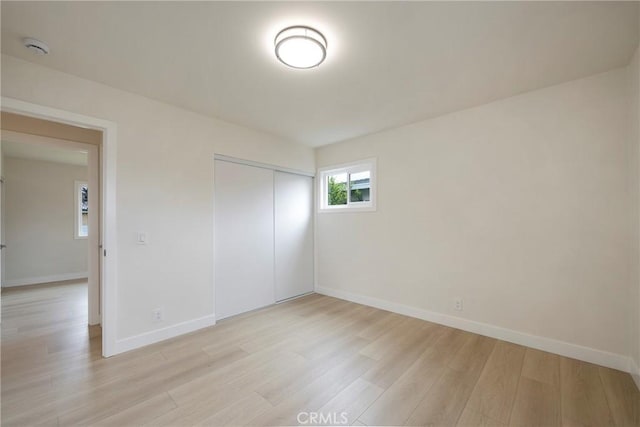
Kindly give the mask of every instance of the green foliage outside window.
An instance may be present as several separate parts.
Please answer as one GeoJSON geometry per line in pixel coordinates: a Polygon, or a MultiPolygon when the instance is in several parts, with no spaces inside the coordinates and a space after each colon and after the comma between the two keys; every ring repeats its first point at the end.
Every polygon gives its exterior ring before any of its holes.
{"type": "Polygon", "coordinates": [[[328,180],[328,205],[347,205],[347,182],[336,183],[334,177],[330,176],[328,180]]]}
{"type": "Polygon", "coordinates": [[[351,192],[351,202],[360,202],[364,201],[362,191],[359,189],[352,189],[351,192]]]}

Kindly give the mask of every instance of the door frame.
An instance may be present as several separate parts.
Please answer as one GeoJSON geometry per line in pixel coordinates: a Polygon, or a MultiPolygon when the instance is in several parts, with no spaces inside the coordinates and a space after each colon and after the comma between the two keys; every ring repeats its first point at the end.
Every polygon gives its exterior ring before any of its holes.
{"type": "Polygon", "coordinates": [[[98,130],[102,132],[102,144],[100,148],[101,171],[100,212],[102,220],[102,229],[100,234],[102,239],[102,255],[100,276],[102,288],[101,308],[102,332],[102,356],[107,357],[115,354],[116,346],[117,310],[117,240],[116,217],[116,177],[117,155],[117,123],[60,109],[39,105],[8,97],[0,97],[0,110],[6,112],[87,128],[98,130]]]}

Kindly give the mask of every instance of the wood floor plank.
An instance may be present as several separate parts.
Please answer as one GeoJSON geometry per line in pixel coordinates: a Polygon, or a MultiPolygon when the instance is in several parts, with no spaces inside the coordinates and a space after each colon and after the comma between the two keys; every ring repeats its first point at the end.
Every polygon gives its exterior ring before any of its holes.
{"type": "Polygon", "coordinates": [[[266,414],[257,417],[250,421],[250,425],[298,425],[297,415],[301,412],[316,412],[334,397],[356,380],[376,362],[362,355],[357,355],[337,365],[296,393],[280,403],[266,414]]]}
{"type": "Polygon", "coordinates": [[[461,427],[506,427],[507,424],[494,419],[485,414],[478,410],[471,408],[464,407],[465,409],[460,417],[457,422],[456,426],[461,427]]]}
{"type": "Polygon", "coordinates": [[[359,416],[385,391],[383,389],[369,382],[359,378],[319,409],[319,413],[332,416],[341,422],[346,419],[346,424],[351,425],[358,420],[359,416]]]}
{"type": "Polygon", "coordinates": [[[561,407],[563,424],[568,425],[601,427],[615,425],[611,414],[597,366],[573,359],[561,358],[561,407]]]}
{"type": "Polygon", "coordinates": [[[640,426],[640,392],[631,378],[628,374],[612,369],[601,367],[597,367],[603,384],[609,408],[611,411],[614,421],[617,426],[640,426]]]}
{"type": "Polygon", "coordinates": [[[445,347],[449,348],[453,351],[457,351],[457,345],[462,345],[462,334],[454,334],[452,341],[443,339],[441,343],[437,344],[441,338],[449,332],[449,328],[437,327],[427,328],[416,331],[411,340],[406,341],[408,344],[403,345],[399,344],[394,346],[391,350],[387,351],[384,357],[369,371],[365,374],[363,378],[385,389],[389,388],[393,384],[424,354],[426,349],[430,349],[428,355],[430,359],[435,359],[434,355],[439,351],[440,347],[445,347]]]}
{"type": "Polygon", "coordinates": [[[301,356],[292,353],[268,351],[262,354],[256,354],[231,365],[223,370],[219,370],[183,385],[169,391],[170,396],[179,404],[177,408],[154,420],[152,425],[159,426],[190,425],[204,422],[226,408],[237,404],[253,392],[254,388],[274,377],[281,375],[297,363],[308,363],[301,356]]]}
{"type": "Polygon", "coordinates": [[[431,335],[433,342],[423,353],[416,362],[373,403],[358,419],[368,425],[403,425],[435,382],[443,375],[448,360],[443,356],[446,352],[445,348],[451,351],[450,355],[458,351],[469,337],[464,332],[446,328],[438,328],[437,333],[431,335]]]}
{"type": "Polygon", "coordinates": [[[60,409],[59,421],[62,425],[89,424],[96,422],[100,419],[116,414],[150,398],[162,391],[167,391],[172,387],[179,384],[183,384],[200,377],[203,373],[207,371],[210,360],[208,355],[204,353],[197,358],[190,356],[174,361],[169,361],[160,368],[152,371],[147,369],[135,374],[131,380],[126,380],[98,388],[93,391],[93,397],[84,395],[73,401],[64,401],[63,409],[60,409]]]}
{"type": "Polygon", "coordinates": [[[2,401],[8,404],[12,403],[36,396],[40,396],[40,395],[53,392],[53,387],[52,380],[50,375],[44,375],[35,379],[13,384],[2,382],[2,401]]]}
{"type": "Polygon", "coordinates": [[[561,425],[560,406],[560,391],[558,387],[545,383],[530,379],[526,377],[522,377],[519,382],[515,400],[509,423],[510,426],[527,427],[547,426],[550,427],[561,425]]]}
{"type": "Polygon", "coordinates": [[[336,362],[340,360],[338,357],[321,363],[309,361],[294,368],[288,369],[287,372],[274,378],[270,381],[255,389],[255,391],[273,405],[277,405],[285,399],[304,387],[333,368],[336,362]]]}
{"type": "Polygon", "coordinates": [[[215,391],[191,400],[160,416],[142,425],[147,425],[159,427],[189,426],[204,422],[226,408],[230,408],[247,397],[251,392],[250,387],[240,387],[236,385],[225,389],[224,385],[220,385],[215,391]]]}
{"type": "Polygon", "coordinates": [[[402,331],[415,331],[411,327],[408,319],[404,319],[396,324],[381,336],[371,342],[371,344],[361,350],[360,354],[375,360],[381,360],[396,348],[397,344],[407,340],[407,333],[402,333],[402,331]]]}
{"type": "Polygon", "coordinates": [[[443,356],[447,351],[454,355],[449,360],[443,374],[418,405],[406,423],[412,425],[455,425],[479,377],[482,370],[496,343],[496,340],[472,334],[459,334],[466,338],[463,344],[457,352],[451,348],[439,353],[440,361],[444,360],[443,356]]]}
{"type": "Polygon", "coordinates": [[[471,372],[475,373],[479,376],[488,358],[492,352],[497,340],[490,338],[474,334],[469,334],[469,338],[462,347],[451,359],[447,366],[452,369],[463,372],[471,372]]]}
{"type": "Polygon", "coordinates": [[[394,328],[403,321],[404,317],[395,313],[383,311],[378,311],[372,320],[371,323],[358,332],[358,336],[359,336],[372,342],[389,331],[394,328]]]}
{"type": "Polygon", "coordinates": [[[236,386],[240,388],[245,385],[251,386],[253,391],[269,381],[281,377],[291,370],[303,366],[307,366],[308,362],[301,356],[294,353],[268,351],[264,353],[255,354],[236,363],[230,365],[223,369],[211,372],[196,379],[169,390],[171,396],[180,406],[201,399],[205,399],[221,390],[221,386],[225,385],[229,388],[236,386]]]}
{"type": "Polygon", "coordinates": [[[228,406],[201,422],[195,425],[200,426],[216,427],[220,426],[241,426],[249,423],[253,419],[267,413],[273,407],[265,399],[255,392],[252,392],[246,397],[232,405],[228,406]]]}
{"type": "Polygon", "coordinates": [[[443,374],[428,392],[413,412],[405,424],[417,426],[427,425],[440,426],[454,426],[463,410],[478,378],[478,374],[471,371],[457,371],[445,366],[443,374]]]}
{"type": "Polygon", "coordinates": [[[486,363],[466,406],[464,411],[477,411],[491,419],[504,424],[508,423],[522,367],[525,351],[524,347],[504,342],[498,341],[486,363]]]}
{"type": "Polygon", "coordinates": [[[531,379],[556,387],[560,387],[560,356],[527,347],[522,370],[522,376],[531,379]]]}
{"type": "Polygon", "coordinates": [[[178,407],[166,392],[164,392],[141,402],[127,409],[93,423],[94,427],[119,427],[133,425],[139,425],[151,422],[158,417],[178,407]]]}

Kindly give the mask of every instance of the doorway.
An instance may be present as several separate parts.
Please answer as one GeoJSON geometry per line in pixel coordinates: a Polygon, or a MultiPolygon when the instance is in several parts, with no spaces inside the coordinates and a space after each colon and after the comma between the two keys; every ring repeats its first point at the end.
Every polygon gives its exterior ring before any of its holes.
{"type": "Polygon", "coordinates": [[[99,149],[102,137],[101,132],[73,127],[10,113],[2,113],[3,210],[1,208],[3,242],[2,257],[2,284],[3,290],[71,280],[86,280],[87,308],[87,323],[92,326],[100,325],[100,258],[99,249],[101,238],[99,149]]]}
{"type": "MultiPolygon", "coordinates": [[[[115,214],[116,131],[117,127],[115,123],[58,109],[33,104],[10,98],[2,97],[2,112],[16,115],[45,122],[53,129],[62,126],[70,126],[80,132],[97,131],[100,136],[97,145],[86,142],[71,142],[67,139],[35,134],[38,143],[52,147],[59,144],[76,151],[85,151],[89,162],[93,162],[94,166],[87,177],[87,186],[89,193],[87,209],[89,213],[88,233],[87,237],[89,258],[87,275],[94,284],[88,286],[89,294],[87,308],[87,324],[102,324],[101,355],[107,357],[118,353],[117,347],[115,323],[116,315],[116,272],[117,268],[115,214]],[[91,197],[91,187],[95,188],[96,197],[91,197]],[[94,215],[90,214],[93,208],[94,215]]],[[[2,131],[2,137],[20,138],[15,134],[18,129],[2,131]]],[[[74,231],[82,230],[76,221],[74,231]]],[[[78,217],[82,221],[82,206],[78,217]]]]}

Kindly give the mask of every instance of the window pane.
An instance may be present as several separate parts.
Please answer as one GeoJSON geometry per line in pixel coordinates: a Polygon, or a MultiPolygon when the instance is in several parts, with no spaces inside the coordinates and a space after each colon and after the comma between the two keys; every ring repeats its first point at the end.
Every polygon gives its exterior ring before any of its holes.
{"type": "Polygon", "coordinates": [[[350,174],[350,199],[352,203],[361,202],[366,202],[370,201],[370,171],[361,172],[350,174]]]}
{"type": "Polygon", "coordinates": [[[347,205],[347,173],[340,173],[342,174],[329,175],[327,178],[327,199],[328,205],[347,205]]]}
{"type": "Polygon", "coordinates": [[[80,189],[80,207],[81,219],[80,221],[78,235],[82,237],[88,236],[88,189],[87,185],[82,185],[80,189]]]}

